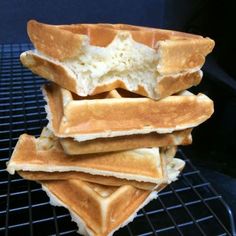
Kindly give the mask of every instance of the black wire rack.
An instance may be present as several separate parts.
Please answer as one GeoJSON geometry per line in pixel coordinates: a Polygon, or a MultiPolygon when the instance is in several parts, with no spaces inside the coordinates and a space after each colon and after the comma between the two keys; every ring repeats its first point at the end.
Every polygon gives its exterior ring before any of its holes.
{"type": "MultiPolygon", "coordinates": [[[[41,130],[47,123],[44,107],[45,103],[42,96],[40,88],[45,81],[34,75],[27,69],[23,68],[19,60],[20,53],[31,48],[31,44],[2,44],[0,47],[0,235],[76,235],[77,228],[76,224],[72,222],[69,214],[67,210],[61,207],[54,207],[49,204],[49,200],[45,193],[41,190],[41,186],[37,183],[24,180],[17,175],[11,176],[5,171],[6,163],[9,159],[20,134],[27,133],[37,136],[40,134],[41,130]]],[[[174,182],[160,193],[158,198],[139,211],[137,216],[132,223],[116,232],[115,235],[209,235],[235,235],[235,228],[232,213],[228,206],[219,194],[215,191],[211,185],[192,164],[182,151],[178,150],[177,156],[186,161],[186,166],[178,181],[174,182]]]]}

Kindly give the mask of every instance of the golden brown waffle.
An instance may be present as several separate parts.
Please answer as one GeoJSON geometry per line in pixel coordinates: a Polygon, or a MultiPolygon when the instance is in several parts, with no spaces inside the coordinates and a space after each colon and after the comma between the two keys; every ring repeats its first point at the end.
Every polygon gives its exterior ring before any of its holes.
{"type": "Polygon", "coordinates": [[[76,141],[71,138],[63,138],[59,139],[60,142],[65,152],[70,155],[96,153],[127,150],[150,147],[162,147],[172,145],[178,146],[179,145],[188,145],[192,143],[191,129],[185,129],[187,130],[178,131],[168,134],[161,134],[155,133],[136,135],[131,135],[118,137],[108,138],[103,138],[91,140],[80,142],[76,141]]]}
{"type": "MultiPolygon", "coordinates": [[[[73,58],[80,54],[84,41],[89,40],[89,44],[92,45],[102,47],[107,47],[114,39],[117,35],[124,32],[130,34],[135,41],[151,48],[156,48],[161,47],[162,50],[166,50],[165,54],[178,54],[176,50],[182,50],[182,54],[187,53],[195,54],[195,58],[200,52],[204,55],[210,52],[214,45],[214,41],[207,38],[203,38],[202,36],[169,30],[151,28],[122,24],[83,24],[61,25],[50,25],[37,22],[37,21],[32,20],[28,22],[27,31],[31,41],[38,50],[51,57],[59,60],[63,60],[73,58]],[[195,49],[194,52],[186,52],[191,49],[195,49]],[[197,45],[193,47],[193,42],[197,45]],[[174,52],[169,52],[171,48],[174,52]],[[169,43],[171,45],[164,45],[169,43]]],[[[168,61],[166,57],[162,60],[168,61]]],[[[182,55],[177,55],[181,57],[182,55]]]]}
{"type": "Polygon", "coordinates": [[[211,52],[214,46],[214,41],[210,39],[195,35],[172,31],[127,25],[93,24],[69,25],[56,26],[43,24],[35,21],[29,21],[28,26],[28,34],[37,51],[27,51],[21,55],[21,60],[24,65],[29,68],[35,73],[45,78],[53,81],[65,88],[81,96],[93,95],[118,88],[122,88],[135,93],[155,99],[159,99],[196,85],[200,82],[202,75],[200,69],[204,62],[207,54],[211,52]]]}
{"type": "MultiPolygon", "coordinates": [[[[64,180],[66,181],[59,180],[53,181],[47,180],[49,181],[41,181],[43,190],[45,190],[50,199],[50,204],[58,206],[63,206],[67,208],[71,214],[72,220],[76,222],[78,226],[78,232],[84,235],[100,235],[98,236],[112,235],[114,231],[132,221],[139,209],[140,209],[153,199],[157,197],[157,193],[167,186],[167,184],[158,185],[154,191],[150,191],[138,189],[130,185],[125,185],[118,187],[113,187],[95,184],[93,184],[79,180],[64,180]]],[[[174,158],[168,167],[168,177],[170,182],[175,180],[179,173],[183,168],[185,162],[174,158]]]]}
{"type": "MultiPolygon", "coordinates": [[[[151,147],[162,147],[171,146],[186,145],[191,144],[192,140],[191,133],[192,129],[185,129],[187,130],[178,131],[168,134],[160,134],[154,133],[139,135],[132,135],[110,138],[103,138],[81,142],[77,142],[71,138],[59,138],[58,140],[60,143],[66,154],[71,155],[75,155],[97,153],[119,151],[129,150],[133,149],[151,147]]],[[[39,140],[42,144],[45,140],[45,145],[48,145],[48,138],[53,138],[53,133],[49,129],[45,127],[42,131],[39,140]]]]}
{"type": "MultiPolygon", "coordinates": [[[[67,178],[74,178],[74,177],[94,182],[101,183],[102,180],[104,185],[106,182],[105,176],[114,177],[114,178],[107,179],[107,185],[121,185],[131,180],[135,186],[142,185],[142,182],[157,184],[169,182],[166,173],[166,163],[162,155],[168,155],[168,151],[164,150],[160,156],[158,148],[146,148],[120,152],[103,153],[99,154],[75,155],[66,155],[57,140],[47,138],[42,142],[32,136],[25,134],[21,135],[6,169],[12,174],[16,171],[36,171],[39,176],[38,179],[67,178]],[[44,174],[39,172],[49,172],[44,174]]],[[[171,155],[173,158],[175,151],[171,155]]]]}
{"type": "Polygon", "coordinates": [[[112,235],[114,231],[133,220],[138,210],[148,203],[148,202],[157,197],[157,191],[153,192],[137,189],[129,185],[125,185],[120,187],[111,187],[85,182],[78,180],[59,180],[57,181],[41,181],[43,190],[46,192],[50,199],[50,204],[58,206],[63,206],[69,210],[73,221],[77,222],[78,228],[78,232],[83,235],[103,236],[112,235]]]}
{"type": "Polygon", "coordinates": [[[98,138],[111,137],[139,134],[145,134],[153,132],[160,133],[170,133],[176,131],[194,127],[208,119],[213,114],[213,102],[206,96],[202,94],[194,95],[188,92],[186,92],[168,97],[164,99],[157,101],[147,98],[136,96],[135,94],[127,92],[123,90],[116,90],[84,99],[71,93],[67,90],[61,88],[54,84],[44,86],[43,92],[48,105],[46,106],[47,116],[49,120],[49,126],[56,136],[61,137],[72,137],[79,141],[84,141],[98,138]]]}
{"type": "MultiPolygon", "coordinates": [[[[16,171],[22,178],[29,180],[39,181],[44,180],[62,180],[77,179],[82,180],[87,182],[100,184],[108,186],[117,186],[130,185],[136,188],[146,190],[150,190],[159,189],[160,184],[156,184],[147,182],[122,179],[110,176],[94,175],[87,173],[78,172],[74,171],[62,172],[53,172],[33,171],[16,171]]],[[[176,180],[180,172],[184,167],[185,163],[183,161],[173,157],[167,161],[169,162],[166,164],[167,171],[168,183],[176,180]]],[[[161,184],[161,186],[163,185],[165,184],[161,184]]]]}

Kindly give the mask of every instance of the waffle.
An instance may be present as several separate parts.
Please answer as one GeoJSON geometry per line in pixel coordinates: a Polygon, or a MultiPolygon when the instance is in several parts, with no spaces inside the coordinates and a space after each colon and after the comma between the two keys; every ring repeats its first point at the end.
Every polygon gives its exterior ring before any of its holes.
{"type": "Polygon", "coordinates": [[[29,68],[35,73],[45,78],[53,81],[65,88],[81,96],[93,95],[118,88],[122,88],[135,93],[155,99],[159,99],[196,85],[200,82],[202,75],[200,68],[204,63],[206,55],[211,52],[214,46],[214,41],[210,39],[195,35],[172,31],[127,25],[93,24],[67,25],[56,26],[43,24],[33,21],[29,21],[27,29],[30,39],[37,50],[24,52],[21,56],[21,60],[24,65],[29,68]]]}
{"type": "MultiPolygon", "coordinates": [[[[54,172],[32,171],[17,171],[18,174],[23,178],[29,180],[37,181],[48,180],[62,180],[77,179],[88,182],[100,184],[108,186],[117,186],[130,185],[136,188],[146,190],[150,190],[159,189],[160,183],[159,185],[152,183],[147,182],[122,179],[110,176],[105,176],[97,175],[95,176],[88,173],[77,172],[73,171],[65,172],[54,172]]],[[[166,166],[167,170],[166,169],[167,173],[170,172],[167,176],[168,178],[167,182],[169,183],[173,181],[177,180],[177,177],[182,169],[184,168],[184,163],[182,160],[175,158],[172,157],[169,161],[166,166]]],[[[160,184],[163,185],[165,184],[160,184]]]]}
{"type": "MultiPolygon", "coordinates": [[[[134,182],[145,182],[154,184],[167,183],[168,179],[166,173],[166,163],[163,157],[164,155],[168,155],[168,150],[163,150],[160,156],[158,148],[146,148],[120,152],[114,152],[97,154],[75,155],[66,155],[57,140],[48,139],[42,143],[37,139],[32,136],[23,133],[20,137],[7,167],[9,173],[13,174],[17,171],[36,171],[43,176],[45,175],[39,172],[49,172],[45,174],[51,178],[70,178],[75,177],[91,181],[93,179],[98,182],[105,181],[106,183],[106,177],[115,177],[113,178],[107,179],[107,184],[112,185],[112,182],[117,182],[116,185],[120,185],[130,180],[134,182]]],[[[173,157],[175,153],[175,148],[170,155],[173,157]]]]}
{"type": "Polygon", "coordinates": [[[105,93],[84,99],[66,90],[59,87],[55,84],[51,84],[44,87],[43,91],[47,102],[46,110],[49,121],[49,127],[57,137],[65,138],[66,137],[72,137],[79,142],[99,138],[123,136],[127,135],[144,134],[153,132],[160,133],[171,133],[176,131],[194,127],[208,119],[213,114],[213,102],[206,96],[202,94],[194,95],[187,91],[157,101],[147,98],[141,97],[123,90],[115,90],[105,93]]]}
{"type": "Polygon", "coordinates": [[[168,134],[161,134],[155,133],[136,135],[131,135],[118,137],[108,138],[103,138],[81,142],[77,142],[71,138],[62,138],[59,140],[65,152],[70,155],[81,154],[96,153],[116,151],[130,150],[133,149],[151,147],[161,147],[173,145],[177,146],[180,145],[188,145],[192,143],[191,129],[185,129],[187,130],[178,131],[168,134]]]}
{"type": "Polygon", "coordinates": [[[78,233],[83,235],[100,236],[105,236],[112,235],[114,231],[130,222],[136,216],[136,212],[152,200],[157,197],[157,191],[151,192],[150,191],[137,189],[129,185],[125,185],[120,187],[109,187],[76,180],[60,180],[58,181],[41,181],[42,185],[42,189],[46,192],[50,199],[50,203],[55,206],[63,206],[69,210],[72,220],[76,222],[78,226],[78,233]]]}
{"type": "MultiPolygon", "coordinates": [[[[192,138],[191,133],[192,129],[185,129],[187,130],[178,131],[168,134],[160,134],[154,133],[139,135],[133,135],[117,137],[109,138],[103,138],[81,142],[77,142],[71,138],[59,138],[58,140],[63,148],[65,153],[69,155],[77,155],[95,153],[109,152],[118,151],[128,150],[140,148],[153,147],[160,147],[184,145],[188,145],[192,143],[192,138]]],[[[48,138],[53,138],[53,134],[52,131],[45,127],[42,131],[39,139],[41,143],[45,141],[45,145],[48,145],[48,138]]]]}
{"type": "MultiPolygon", "coordinates": [[[[125,185],[118,187],[114,187],[95,184],[78,180],[59,180],[53,181],[48,180],[46,181],[41,181],[43,190],[46,192],[50,199],[50,204],[57,206],[63,206],[69,210],[73,221],[77,222],[78,228],[78,233],[85,235],[96,235],[103,236],[111,235],[119,228],[124,226],[134,219],[138,211],[152,200],[156,198],[159,191],[166,187],[166,184],[162,184],[157,187],[155,191],[150,191],[138,189],[130,185],[125,185]]],[[[168,169],[168,175],[171,180],[175,180],[177,176],[183,167],[184,162],[180,160],[181,165],[175,166],[174,158],[168,169]]]]}

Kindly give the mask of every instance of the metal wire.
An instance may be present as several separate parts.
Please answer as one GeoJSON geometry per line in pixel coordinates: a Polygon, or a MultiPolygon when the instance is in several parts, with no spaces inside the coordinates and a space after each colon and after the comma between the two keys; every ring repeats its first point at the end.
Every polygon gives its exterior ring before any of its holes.
{"type": "MultiPolygon", "coordinates": [[[[68,211],[63,208],[57,208],[53,207],[49,204],[48,199],[38,184],[22,180],[18,175],[10,176],[5,170],[5,163],[9,158],[20,134],[27,132],[38,137],[43,127],[47,124],[44,108],[45,103],[40,90],[41,85],[46,82],[33,74],[27,69],[22,67],[18,59],[20,52],[30,49],[32,45],[26,44],[2,44],[0,47],[0,235],[32,235],[36,234],[45,235],[75,235],[77,230],[76,224],[72,223],[68,211]]],[[[223,199],[204,178],[201,174],[192,164],[180,149],[177,156],[186,161],[186,167],[178,181],[175,182],[158,194],[158,199],[153,201],[138,213],[134,221],[127,226],[119,230],[116,235],[189,235],[235,235],[235,228],[234,221],[231,210],[223,199]]]]}

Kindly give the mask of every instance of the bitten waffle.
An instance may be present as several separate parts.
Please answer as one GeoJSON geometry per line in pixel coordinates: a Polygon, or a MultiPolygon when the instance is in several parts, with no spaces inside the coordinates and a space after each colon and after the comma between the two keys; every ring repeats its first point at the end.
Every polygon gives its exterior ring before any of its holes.
{"type": "Polygon", "coordinates": [[[208,38],[196,35],[173,31],[128,25],[94,24],[61,25],[59,26],[43,24],[32,20],[28,22],[27,30],[30,39],[37,50],[24,52],[21,56],[21,60],[23,64],[37,74],[56,83],[61,86],[81,96],[93,95],[118,88],[122,88],[135,93],[155,99],[159,99],[170,95],[198,84],[201,80],[202,74],[200,70],[205,61],[206,55],[211,52],[214,46],[214,41],[208,38]]]}

